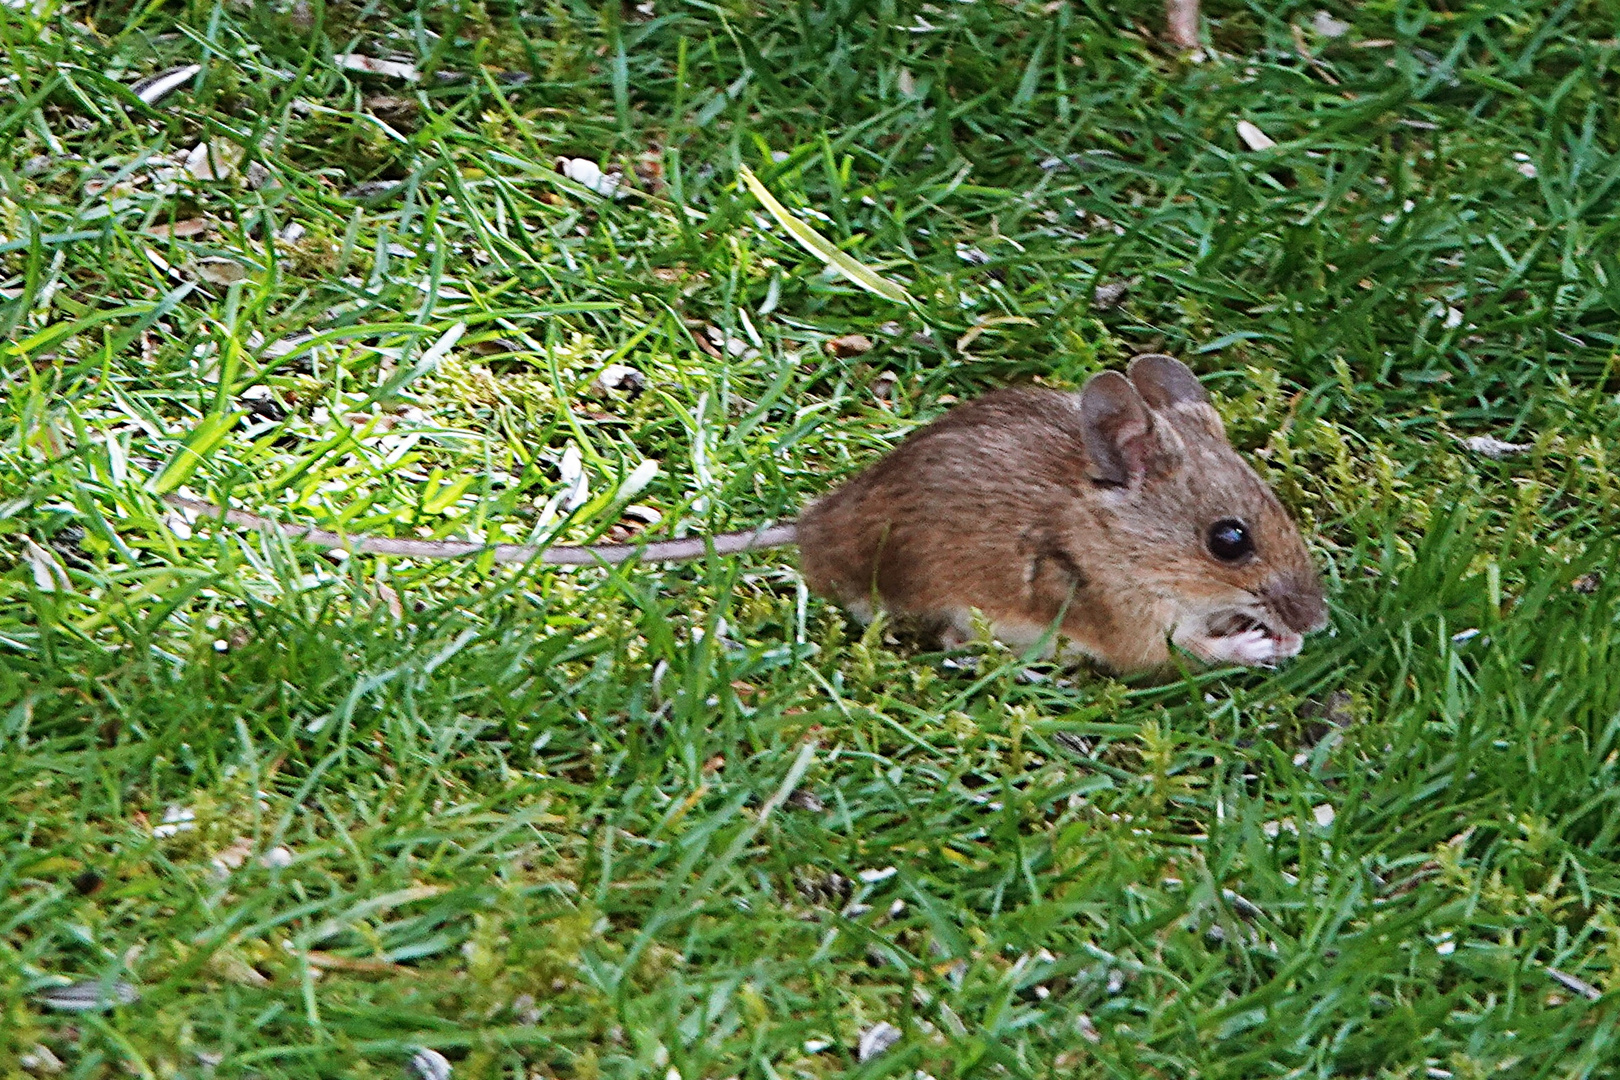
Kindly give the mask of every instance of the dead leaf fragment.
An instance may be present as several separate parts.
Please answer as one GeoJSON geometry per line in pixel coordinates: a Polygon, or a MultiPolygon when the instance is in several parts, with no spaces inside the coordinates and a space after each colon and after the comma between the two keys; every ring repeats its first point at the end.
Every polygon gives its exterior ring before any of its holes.
{"type": "Polygon", "coordinates": [[[94,1012],[107,1011],[120,1006],[131,1004],[139,998],[139,993],[133,985],[123,980],[106,981],[95,979],[88,979],[41,990],[35,996],[35,1000],[49,1009],[65,1012],[94,1012]]]}
{"type": "Polygon", "coordinates": [[[1595,1001],[1602,997],[1602,991],[1597,987],[1583,980],[1552,967],[1546,967],[1546,972],[1549,977],[1566,989],[1591,1001],[1595,1001]]]}
{"type": "Polygon", "coordinates": [[[559,479],[564,489],[561,495],[561,505],[564,511],[572,511],[589,500],[589,480],[583,469],[582,456],[578,446],[571,442],[565,448],[558,464],[559,479]]]}
{"type": "Polygon", "coordinates": [[[413,968],[388,961],[349,957],[318,950],[305,950],[299,953],[289,947],[288,951],[303,959],[313,968],[369,974],[378,974],[416,976],[418,972],[413,968]]]}
{"type": "Polygon", "coordinates": [[[379,597],[383,602],[392,618],[396,620],[402,620],[404,615],[402,604],[396,590],[382,582],[376,582],[375,588],[379,597]]]}
{"type": "Polygon", "coordinates": [[[233,260],[219,257],[210,257],[197,260],[195,267],[195,273],[198,278],[210,284],[225,286],[247,279],[248,274],[247,269],[241,264],[233,260]]]}
{"type": "Polygon", "coordinates": [[[409,119],[415,116],[418,110],[417,104],[413,99],[392,95],[374,95],[366,98],[364,102],[366,109],[385,122],[393,123],[409,119]]]}
{"type": "Polygon", "coordinates": [[[801,789],[797,789],[789,796],[784,805],[792,808],[804,810],[813,813],[820,813],[825,811],[825,804],[818,796],[811,792],[801,789]]]}
{"type": "Polygon", "coordinates": [[[1312,16],[1312,29],[1323,38],[1336,39],[1342,37],[1349,32],[1351,28],[1350,24],[1336,18],[1324,10],[1319,10],[1312,16]]]}
{"type": "Polygon", "coordinates": [[[1499,460],[1527,452],[1533,448],[1533,443],[1514,443],[1505,441],[1489,435],[1481,435],[1464,438],[1460,440],[1465,449],[1493,460],[1499,460]]]}
{"type": "Polygon", "coordinates": [[[337,54],[332,58],[338,66],[351,71],[398,79],[408,82],[418,82],[421,74],[415,65],[407,61],[378,59],[358,54],[337,54]]]}
{"type": "Polygon", "coordinates": [[[137,98],[148,106],[154,106],[198,74],[201,70],[200,64],[188,64],[159,72],[138,81],[129,88],[137,98]]]}
{"type": "Polygon", "coordinates": [[[1130,283],[1126,281],[1116,281],[1098,285],[1094,291],[1091,306],[1094,311],[1104,311],[1113,309],[1121,303],[1129,291],[1130,283]]]}
{"type": "Polygon", "coordinates": [[[380,199],[385,196],[396,195],[404,191],[405,186],[403,182],[387,180],[372,180],[359,183],[345,190],[343,194],[345,198],[360,200],[380,199]]]}
{"type": "Polygon", "coordinates": [[[262,987],[270,985],[270,980],[233,950],[223,949],[217,951],[209,958],[208,966],[211,971],[223,978],[239,985],[262,987]]]}
{"type": "Polygon", "coordinates": [[[620,519],[607,532],[605,538],[611,543],[628,543],[638,535],[662,521],[662,514],[654,508],[640,504],[629,504],[622,509],[620,519]]]}
{"type": "Polygon", "coordinates": [[[591,384],[591,392],[597,396],[608,396],[615,393],[623,394],[632,399],[639,395],[646,387],[646,380],[639,371],[627,365],[619,364],[609,364],[601,370],[591,384]]]}
{"type": "Polygon", "coordinates": [[[956,351],[964,353],[977,338],[989,330],[999,325],[1036,325],[1034,320],[1024,316],[996,316],[979,321],[956,340],[956,351]]]}
{"type": "Polygon", "coordinates": [[[1272,148],[1277,144],[1251,121],[1243,120],[1237,123],[1236,128],[1238,135],[1251,151],[1261,151],[1272,148]]]}
{"type": "Polygon", "coordinates": [[[863,334],[854,333],[840,336],[826,342],[825,347],[827,352],[839,358],[861,355],[872,350],[873,346],[872,340],[863,334]]]}
{"type": "Polygon", "coordinates": [[[204,234],[212,230],[215,225],[209,219],[202,217],[194,217],[175,222],[154,224],[146,230],[150,235],[162,238],[188,238],[204,234]]]}
{"type": "Polygon", "coordinates": [[[748,358],[759,355],[757,350],[753,349],[747,340],[730,334],[718,327],[711,324],[704,327],[705,334],[714,347],[731,356],[748,358]]]}
{"type": "Polygon", "coordinates": [[[181,832],[189,831],[195,828],[196,815],[192,809],[177,805],[170,805],[165,810],[161,824],[151,827],[152,836],[161,839],[173,837],[181,832]]]}
{"type": "Polygon", "coordinates": [[[239,163],[244,155],[242,148],[226,140],[200,142],[188,152],[182,167],[194,178],[202,181],[223,180],[235,175],[239,163]]]}
{"type": "Polygon", "coordinates": [[[452,1065],[445,1056],[436,1050],[419,1047],[413,1055],[410,1062],[413,1073],[421,1080],[452,1080],[452,1065]]]}
{"type": "Polygon", "coordinates": [[[31,567],[36,587],[43,592],[71,592],[71,584],[64,567],[54,554],[37,544],[25,536],[23,542],[25,552],[31,567]]]}
{"type": "Polygon", "coordinates": [[[19,1057],[19,1062],[26,1071],[40,1075],[55,1075],[65,1071],[66,1065],[47,1047],[42,1043],[35,1043],[19,1057]]]}
{"type": "Polygon", "coordinates": [[[252,853],[253,845],[251,840],[245,837],[238,839],[228,847],[222,850],[213,857],[212,864],[221,876],[226,876],[232,871],[241,867],[252,853]]]}
{"type": "Polygon", "coordinates": [[[864,1063],[884,1053],[897,1043],[902,1037],[901,1030],[886,1022],[880,1022],[862,1033],[857,1044],[857,1058],[859,1063],[864,1063]]]}
{"type": "Polygon", "coordinates": [[[623,177],[617,173],[605,173],[595,162],[582,158],[563,157],[557,160],[557,169],[570,179],[599,195],[611,198],[619,198],[625,194],[620,188],[623,177]]]}
{"type": "Polygon", "coordinates": [[[1453,329],[1461,325],[1464,319],[1462,311],[1458,308],[1441,303],[1436,303],[1429,311],[1430,318],[1442,319],[1442,324],[1445,329],[1453,329]]]}

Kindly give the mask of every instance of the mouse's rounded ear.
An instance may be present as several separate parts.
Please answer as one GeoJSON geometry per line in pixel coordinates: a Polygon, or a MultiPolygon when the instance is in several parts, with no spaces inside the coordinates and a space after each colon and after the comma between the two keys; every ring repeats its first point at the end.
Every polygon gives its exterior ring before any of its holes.
{"type": "Polygon", "coordinates": [[[1080,401],[1081,422],[1085,448],[1091,464],[1090,475],[1095,482],[1114,486],[1126,486],[1141,480],[1158,448],[1152,416],[1147,405],[1130,380],[1118,372],[1106,371],[1093,376],[1082,389],[1080,401]]]}
{"type": "Polygon", "coordinates": [[[1214,437],[1225,438],[1224,426],[1210,401],[1208,393],[1191,369],[1175,358],[1161,354],[1144,354],[1133,359],[1128,367],[1130,381],[1150,407],[1170,416],[1193,420],[1214,437]]]}
{"type": "Polygon", "coordinates": [[[1163,409],[1182,404],[1200,404],[1209,402],[1208,394],[1192,370],[1179,360],[1164,354],[1145,354],[1135,357],[1130,363],[1128,369],[1130,381],[1150,407],[1163,409]]]}

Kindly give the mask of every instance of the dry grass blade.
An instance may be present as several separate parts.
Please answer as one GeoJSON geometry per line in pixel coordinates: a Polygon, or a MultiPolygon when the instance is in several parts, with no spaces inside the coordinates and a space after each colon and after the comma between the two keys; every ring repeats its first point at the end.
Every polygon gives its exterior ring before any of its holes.
{"type": "Polygon", "coordinates": [[[909,305],[914,302],[903,287],[873,271],[838,248],[818,232],[800,220],[781,204],[747,166],[739,166],[739,176],[750,191],[784,230],[808,252],[853,283],[874,294],[892,302],[909,305]]]}

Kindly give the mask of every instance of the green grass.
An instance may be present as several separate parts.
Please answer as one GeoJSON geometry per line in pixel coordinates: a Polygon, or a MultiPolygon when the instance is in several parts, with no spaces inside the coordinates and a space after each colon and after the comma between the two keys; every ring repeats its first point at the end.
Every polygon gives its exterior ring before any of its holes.
{"type": "Polygon", "coordinates": [[[49,1050],[70,1077],[402,1077],[416,1048],[438,1048],[462,1077],[1457,1077],[1604,1077],[1620,1068],[1620,574],[1617,570],[1617,13],[1596,1],[1334,5],[1344,37],[1314,31],[1316,4],[1207,3],[1212,59],[1187,64],[1156,40],[1158,3],[436,4],[375,3],[0,7],[0,386],[0,1077],[49,1050]],[[788,555],[578,573],[331,558],[262,537],[165,529],[153,492],[178,486],[304,520],[406,535],[582,539],[614,529],[638,465],[665,534],[782,519],[951,402],[1032,377],[1063,387],[1147,349],[1180,354],[1207,377],[1235,437],[1298,515],[1331,583],[1335,626],[1280,672],[1212,671],[1141,685],[985,652],[974,669],[861,630],[801,590],[788,555]],[[843,250],[907,288],[911,308],[863,291],[798,248],[737,180],[741,166],[843,250]],[[103,1013],[52,1012],[40,992],[82,979],[130,982],[139,999],[103,1013]],[[626,198],[601,198],[556,171],[562,156],[625,173],[626,198]],[[207,140],[238,163],[223,181],[175,174],[175,158],[207,140]],[[128,91],[140,76],[194,62],[201,73],[153,108],[128,91]],[[407,57],[423,74],[415,86],[342,68],[341,54],[407,57]],[[646,392],[597,396],[590,386],[609,362],[636,367],[646,392]],[[1481,433],[1532,447],[1496,462],[1460,444],[1481,433]],[[861,1064],[859,1039],[883,1022],[903,1037],[861,1064]],[[588,488],[569,499],[562,459],[572,446],[588,488]],[[854,332],[877,346],[840,359],[825,342],[854,332]],[[1248,151],[1240,118],[1278,143],[1248,151]]]}

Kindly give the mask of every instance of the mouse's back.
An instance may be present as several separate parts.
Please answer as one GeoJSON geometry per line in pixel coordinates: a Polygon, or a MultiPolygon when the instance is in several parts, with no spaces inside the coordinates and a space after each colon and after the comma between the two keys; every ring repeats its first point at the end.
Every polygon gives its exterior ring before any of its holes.
{"type": "Polygon", "coordinates": [[[809,587],[858,609],[876,597],[882,606],[898,613],[928,615],[956,605],[965,593],[976,596],[1014,582],[1001,580],[1008,572],[1019,573],[1009,558],[1037,521],[1050,518],[1085,480],[1085,461],[1076,395],[1031,388],[1002,389],[960,406],[912,434],[882,460],[815,502],[800,516],[797,527],[802,569],[809,587]]]}

